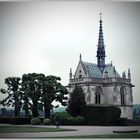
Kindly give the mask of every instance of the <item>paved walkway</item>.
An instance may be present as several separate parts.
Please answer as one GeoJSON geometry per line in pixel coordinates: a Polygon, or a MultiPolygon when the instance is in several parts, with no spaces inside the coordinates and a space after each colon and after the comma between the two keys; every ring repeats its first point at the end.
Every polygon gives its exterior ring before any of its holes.
{"type": "MultiPolygon", "coordinates": [[[[140,126],[133,126],[117,127],[113,127],[109,126],[105,127],[99,126],[61,126],[61,128],[75,129],[78,131],[73,131],[57,132],[39,132],[35,133],[37,132],[31,133],[0,133],[0,138],[44,138],[42,137],[47,138],[56,137],[56,138],[60,136],[71,136],[88,135],[95,135],[108,134],[112,134],[114,130],[120,130],[118,131],[123,130],[121,131],[126,130],[138,130],[140,133],[140,126]]],[[[55,128],[55,126],[45,126],[41,125],[43,126],[36,126],[39,127],[50,127],[55,128]]]]}

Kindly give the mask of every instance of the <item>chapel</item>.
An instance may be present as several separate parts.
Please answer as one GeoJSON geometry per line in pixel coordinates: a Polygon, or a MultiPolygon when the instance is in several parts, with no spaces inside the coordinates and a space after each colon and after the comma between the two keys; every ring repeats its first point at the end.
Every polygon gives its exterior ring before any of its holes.
{"type": "Polygon", "coordinates": [[[106,63],[105,60],[106,56],[105,49],[103,32],[103,28],[102,23],[103,23],[102,18],[100,13],[99,28],[99,32],[97,50],[97,54],[96,56],[97,60],[97,64],[83,61],[82,58],[81,53],[80,55],[78,65],[73,75],[71,67],[70,69],[69,78],[69,82],[68,86],[69,92],[72,92],[76,85],[78,85],[82,87],[85,94],[85,98],[87,105],[113,105],[118,106],[121,110],[121,117],[127,118],[129,119],[133,119],[133,102],[132,87],[135,87],[134,86],[131,82],[131,76],[130,69],[128,69],[127,73],[124,71],[121,76],[115,68],[112,63],[106,63]]]}

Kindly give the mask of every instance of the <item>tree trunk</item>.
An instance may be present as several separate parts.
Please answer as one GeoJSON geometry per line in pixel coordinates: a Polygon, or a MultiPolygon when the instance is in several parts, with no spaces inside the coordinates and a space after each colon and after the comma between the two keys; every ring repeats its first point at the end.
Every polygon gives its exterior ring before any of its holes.
{"type": "Polygon", "coordinates": [[[44,103],[44,112],[45,118],[50,118],[50,112],[51,108],[50,110],[50,105],[48,105],[45,101],[44,103]]]}
{"type": "Polygon", "coordinates": [[[28,97],[25,97],[24,100],[25,110],[24,108],[25,112],[25,116],[28,117],[29,117],[29,108],[28,104],[29,102],[28,97]]]}
{"type": "Polygon", "coordinates": [[[29,113],[28,109],[25,109],[25,117],[29,117],[29,113]]]}
{"type": "Polygon", "coordinates": [[[29,108],[27,103],[25,103],[25,116],[28,117],[29,117],[29,108]]]}
{"type": "Polygon", "coordinates": [[[35,99],[33,102],[32,109],[32,113],[33,117],[38,117],[38,106],[37,108],[38,103],[35,99]]]}
{"type": "Polygon", "coordinates": [[[15,100],[15,117],[16,117],[20,116],[20,112],[19,99],[17,96],[17,95],[14,96],[15,100]]]}

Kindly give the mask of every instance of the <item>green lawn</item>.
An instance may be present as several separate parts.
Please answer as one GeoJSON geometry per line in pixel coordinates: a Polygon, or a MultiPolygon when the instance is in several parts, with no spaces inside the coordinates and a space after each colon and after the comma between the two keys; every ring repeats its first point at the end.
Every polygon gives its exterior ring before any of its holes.
{"type": "Polygon", "coordinates": [[[19,126],[9,125],[7,126],[0,126],[0,133],[19,133],[34,132],[52,132],[67,131],[77,131],[73,129],[56,128],[49,128],[49,126],[47,127],[41,127],[27,126],[19,126]]]}
{"type": "Polygon", "coordinates": [[[99,135],[91,135],[77,136],[70,136],[60,137],[56,137],[61,139],[64,138],[73,138],[77,139],[80,138],[78,139],[84,138],[82,139],[91,138],[140,138],[140,133],[134,133],[132,134],[128,133],[130,134],[126,133],[124,134],[113,134],[99,135]]]}
{"type": "MultiPolygon", "coordinates": [[[[10,125],[5,125],[7,126],[3,125],[3,127],[1,124],[0,129],[0,133],[19,133],[34,132],[54,132],[69,131],[76,131],[75,129],[71,129],[57,128],[49,128],[49,126],[45,127],[40,127],[30,126],[26,126],[22,125],[24,126],[10,125]]],[[[74,139],[80,138],[78,139],[82,138],[86,138],[84,139],[89,138],[140,138],[140,133],[125,133],[121,134],[117,133],[116,135],[116,133],[114,134],[98,135],[77,136],[66,136],[56,137],[61,139],[64,138],[62,139],[67,138],[76,138],[74,139]]]]}

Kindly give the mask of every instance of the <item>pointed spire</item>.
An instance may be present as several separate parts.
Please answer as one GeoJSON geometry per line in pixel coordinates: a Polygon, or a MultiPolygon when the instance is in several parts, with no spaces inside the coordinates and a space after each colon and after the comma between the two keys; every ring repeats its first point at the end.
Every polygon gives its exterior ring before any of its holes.
{"type": "Polygon", "coordinates": [[[72,68],[70,68],[70,73],[72,73],[72,68]]]}
{"type": "Polygon", "coordinates": [[[111,65],[112,67],[113,63],[111,60],[111,65]]]}
{"type": "Polygon", "coordinates": [[[114,65],[113,68],[113,77],[116,78],[116,70],[114,65]]]}
{"type": "Polygon", "coordinates": [[[102,20],[102,13],[100,13],[100,19],[99,23],[100,21],[99,32],[99,36],[98,43],[98,47],[104,47],[104,42],[103,33],[102,20]]]}
{"type": "Polygon", "coordinates": [[[100,11],[100,20],[102,20],[102,13],[100,11]]]}
{"type": "Polygon", "coordinates": [[[106,58],[105,51],[104,41],[103,34],[102,19],[102,13],[100,13],[100,17],[99,24],[100,22],[99,29],[99,34],[98,43],[97,47],[98,45],[97,53],[97,57],[96,55],[97,59],[98,67],[99,67],[102,73],[105,67],[105,56],[106,58]]]}
{"type": "Polygon", "coordinates": [[[131,79],[130,67],[128,70],[128,79],[131,79]]]}
{"type": "Polygon", "coordinates": [[[125,70],[122,74],[122,78],[126,79],[126,77],[125,70]]]}
{"type": "Polygon", "coordinates": [[[79,55],[80,60],[82,60],[82,56],[80,52],[80,57],[79,55]]]}
{"type": "Polygon", "coordinates": [[[69,79],[72,79],[72,68],[70,68],[69,79]]]}

